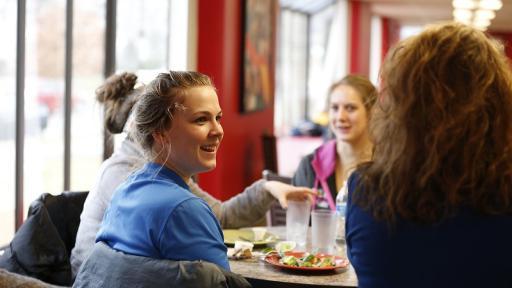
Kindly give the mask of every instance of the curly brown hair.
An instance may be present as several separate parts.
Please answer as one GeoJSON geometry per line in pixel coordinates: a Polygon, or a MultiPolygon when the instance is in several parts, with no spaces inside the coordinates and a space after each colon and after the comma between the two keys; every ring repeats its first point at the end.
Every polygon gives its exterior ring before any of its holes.
{"type": "Polygon", "coordinates": [[[114,134],[121,133],[130,115],[132,109],[138,97],[142,92],[143,88],[135,88],[137,81],[137,77],[134,73],[124,72],[119,74],[115,74],[108,77],[102,85],[96,89],[96,97],[98,102],[103,104],[105,108],[105,127],[109,132],[114,134]]]}
{"type": "Polygon", "coordinates": [[[487,215],[512,213],[512,76],[509,63],[500,44],[474,28],[457,23],[445,23],[430,27],[417,36],[402,41],[389,53],[381,70],[382,88],[371,120],[370,129],[375,146],[373,161],[361,169],[361,187],[354,195],[354,201],[364,208],[371,210],[375,217],[392,223],[399,217],[419,223],[435,223],[453,215],[460,209],[470,208],[487,215]]]}

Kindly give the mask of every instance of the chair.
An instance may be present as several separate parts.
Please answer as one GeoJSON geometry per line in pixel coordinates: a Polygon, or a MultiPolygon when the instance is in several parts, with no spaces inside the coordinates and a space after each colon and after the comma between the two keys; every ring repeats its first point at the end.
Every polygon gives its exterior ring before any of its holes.
{"type": "Polygon", "coordinates": [[[27,218],[16,233],[9,246],[0,258],[0,267],[12,272],[33,277],[52,284],[63,285],[72,285],[71,268],[69,257],[75,242],[81,214],[88,192],[65,192],[56,196],[46,193],[42,194],[38,199],[31,203],[27,218]]]}
{"type": "Polygon", "coordinates": [[[261,136],[263,151],[264,169],[267,170],[274,171],[276,174],[278,171],[278,164],[277,149],[276,138],[274,135],[265,133],[261,136]]]}
{"type": "MultiPolygon", "coordinates": [[[[88,195],[88,191],[82,191],[80,192],[64,192],[59,195],[53,195],[45,193],[39,198],[48,211],[50,218],[57,229],[60,237],[65,244],[68,255],[70,255],[75,243],[78,229],[80,222],[80,216],[83,210],[84,203],[88,195]]],[[[29,209],[29,215],[31,215],[31,210],[34,203],[32,203],[29,209]]]]}
{"type": "MultiPolygon", "coordinates": [[[[269,210],[267,213],[267,224],[270,226],[281,226],[286,225],[286,210],[282,208],[278,202],[274,201],[271,205],[269,210]]],[[[263,170],[262,174],[262,178],[268,181],[277,181],[282,182],[287,184],[291,184],[291,178],[277,174],[272,171],[268,170],[263,170]]]]}

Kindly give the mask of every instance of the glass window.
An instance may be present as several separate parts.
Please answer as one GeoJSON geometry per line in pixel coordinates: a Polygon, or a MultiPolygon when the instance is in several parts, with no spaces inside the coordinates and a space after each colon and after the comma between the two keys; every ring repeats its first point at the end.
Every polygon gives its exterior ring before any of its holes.
{"type": "MultiPolygon", "coordinates": [[[[165,72],[169,69],[186,70],[188,26],[188,1],[182,0],[156,0],[152,1],[140,0],[124,0],[117,2],[116,47],[116,68],[117,72],[125,71],[134,72],[138,77],[138,81],[147,84],[161,72],[165,72]]],[[[123,132],[114,136],[114,142],[116,149],[125,136],[123,132]]]]}
{"type": "Polygon", "coordinates": [[[151,1],[141,0],[124,0],[117,2],[116,61],[117,70],[123,71],[156,70],[167,69],[169,61],[168,56],[169,37],[170,33],[169,28],[169,0],[155,0],[151,1]]]}
{"type": "Polygon", "coordinates": [[[308,112],[307,119],[312,120],[322,117],[321,113],[325,112],[328,88],[347,73],[347,68],[346,54],[347,46],[346,42],[347,36],[347,10],[345,1],[340,1],[336,4],[332,5],[310,16],[310,37],[308,85],[308,112]]]}
{"type": "Polygon", "coordinates": [[[105,21],[106,5],[105,0],[90,0],[86,1],[75,1],[73,14],[74,18],[73,25],[73,62],[71,134],[71,168],[70,191],[89,191],[95,180],[97,172],[102,161],[103,141],[103,124],[102,119],[103,111],[101,106],[96,102],[95,91],[104,80],[105,35],[106,25],[105,21]]]}
{"type": "Polygon", "coordinates": [[[279,136],[288,134],[292,127],[304,119],[305,113],[307,66],[307,44],[308,18],[306,14],[285,9],[281,11],[279,27],[277,62],[276,73],[276,93],[274,110],[275,134],[279,136]]]}
{"type": "Polygon", "coordinates": [[[65,59],[65,0],[27,0],[26,10],[25,97],[25,138],[24,171],[24,197],[25,211],[27,211],[31,202],[44,192],[59,194],[63,191],[63,161],[64,139],[63,135],[64,127],[63,107],[65,59]]]}
{"type": "Polygon", "coordinates": [[[401,40],[409,37],[414,36],[422,32],[424,28],[423,26],[419,25],[402,25],[400,28],[399,36],[401,40]]]}
{"type": "Polygon", "coordinates": [[[0,33],[3,39],[2,45],[0,45],[0,97],[2,104],[0,107],[0,160],[0,183],[2,183],[2,188],[0,194],[0,218],[2,223],[0,226],[0,246],[7,244],[14,235],[15,225],[15,138],[16,82],[15,83],[16,64],[17,1],[0,1],[0,33]]]}
{"type": "MultiPolygon", "coordinates": [[[[66,0],[26,0],[26,9],[24,97],[24,164],[23,186],[25,216],[31,202],[43,193],[60,194],[64,190],[64,120],[66,9],[66,0]]],[[[103,136],[103,109],[95,100],[95,89],[104,82],[106,15],[106,0],[91,0],[87,1],[75,1],[73,15],[73,43],[71,107],[71,167],[70,191],[90,190],[102,160],[103,136]]],[[[188,0],[124,0],[117,2],[116,63],[118,71],[134,71],[142,82],[147,83],[159,72],[170,68],[183,70],[187,68],[187,50],[188,0]]],[[[0,0],[0,31],[6,41],[0,48],[0,96],[3,100],[0,111],[0,182],[4,185],[0,197],[0,246],[7,244],[12,238],[15,228],[15,171],[16,49],[17,1],[0,0]]]]}
{"type": "Polygon", "coordinates": [[[274,116],[275,134],[279,136],[289,135],[291,131],[305,120],[323,119],[323,113],[326,107],[326,96],[328,89],[333,82],[344,76],[347,70],[347,28],[348,10],[346,1],[336,1],[313,14],[308,14],[287,9],[281,9],[278,40],[278,54],[276,72],[276,92],[274,116]]]}
{"type": "Polygon", "coordinates": [[[379,76],[380,66],[382,62],[382,49],[383,51],[382,42],[382,34],[383,30],[382,23],[382,19],[380,16],[374,15],[371,19],[370,49],[370,62],[369,60],[370,68],[369,79],[374,85],[378,85],[379,81],[379,76]]]}

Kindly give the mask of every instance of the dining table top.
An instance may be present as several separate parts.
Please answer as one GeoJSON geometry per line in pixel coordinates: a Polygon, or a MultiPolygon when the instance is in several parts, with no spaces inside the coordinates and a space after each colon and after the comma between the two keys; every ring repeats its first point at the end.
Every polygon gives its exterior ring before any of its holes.
{"type": "MultiPolygon", "coordinates": [[[[229,262],[231,271],[240,275],[247,279],[254,288],[261,287],[357,287],[358,283],[356,274],[351,264],[346,268],[324,271],[307,271],[282,268],[268,263],[264,260],[264,256],[256,256],[249,259],[238,260],[230,259],[229,262]]],[[[278,236],[280,240],[285,240],[286,236],[286,227],[282,226],[273,226],[271,227],[266,227],[268,232],[278,236]]],[[[345,243],[339,244],[337,254],[346,259],[346,252],[345,243]]],[[[311,229],[308,230],[308,248],[311,238],[311,229]]],[[[255,247],[254,252],[264,248],[259,247],[255,247]]]]}

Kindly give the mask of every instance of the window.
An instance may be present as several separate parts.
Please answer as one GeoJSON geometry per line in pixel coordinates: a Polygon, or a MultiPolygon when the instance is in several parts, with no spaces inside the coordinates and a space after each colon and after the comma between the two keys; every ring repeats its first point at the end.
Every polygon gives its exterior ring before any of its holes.
{"type": "Polygon", "coordinates": [[[275,124],[276,135],[280,136],[290,134],[291,129],[306,120],[312,120],[325,111],[327,92],[331,84],[346,74],[347,68],[347,21],[348,10],[346,1],[318,1],[316,6],[311,6],[308,1],[281,1],[282,8],[280,17],[278,41],[278,54],[276,71],[275,124]]]}
{"type": "Polygon", "coordinates": [[[379,73],[381,64],[383,59],[382,58],[382,17],[374,15],[371,19],[371,25],[370,48],[370,75],[369,80],[375,85],[379,85],[379,73]]]}
{"type": "Polygon", "coordinates": [[[95,96],[95,90],[104,80],[103,74],[105,59],[105,33],[106,29],[105,16],[106,0],[89,0],[87,1],[74,1],[73,45],[72,88],[71,141],[71,156],[70,191],[88,191],[96,178],[99,166],[102,162],[103,136],[103,122],[102,117],[103,109],[97,103],[95,96]]]}
{"type": "MultiPolygon", "coordinates": [[[[170,69],[187,70],[188,1],[178,0],[156,0],[152,1],[140,0],[117,1],[117,15],[116,67],[117,72],[126,71],[135,73],[138,77],[138,81],[147,84],[161,72],[165,72],[170,69]]],[[[124,134],[114,135],[116,148],[125,136],[124,134]]]]}
{"type": "Polygon", "coordinates": [[[275,134],[279,136],[288,134],[292,127],[305,118],[307,71],[307,44],[308,16],[303,13],[285,9],[281,13],[279,27],[276,75],[275,109],[274,113],[275,129],[275,134]]]}
{"type": "Polygon", "coordinates": [[[117,19],[116,60],[117,69],[123,71],[165,70],[168,66],[168,57],[167,53],[169,42],[169,0],[155,0],[151,1],[141,0],[125,0],[123,1],[118,1],[117,13],[118,13],[117,19]]]}
{"type": "Polygon", "coordinates": [[[31,202],[44,192],[55,194],[62,192],[63,188],[64,140],[63,136],[64,114],[63,105],[64,95],[65,45],[65,4],[66,0],[29,0],[26,5],[25,70],[25,119],[24,162],[24,216],[31,202]]]}
{"type": "Polygon", "coordinates": [[[16,98],[15,92],[16,82],[15,78],[16,70],[16,40],[17,12],[16,1],[0,1],[0,33],[3,38],[2,45],[0,45],[0,99],[2,103],[0,106],[0,160],[0,183],[2,183],[2,188],[0,191],[0,217],[2,224],[0,227],[0,246],[8,242],[14,234],[15,216],[15,120],[16,98]]]}
{"type": "Polygon", "coordinates": [[[328,90],[332,83],[340,79],[347,73],[347,30],[347,7],[346,1],[339,1],[339,4],[331,5],[311,16],[310,31],[309,67],[308,80],[308,108],[307,119],[314,119],[326,110],[326,102],[328,90]]]}
{"type": "MultiPolygon", "coordinates": [[[[107,0],[74,1],[72,14],[67,7],[67,0],[26,0],[24,15],[26,31],[17,31],[17,1],[0,1],[0,30],[5,41],[0,47],[0,94],[3,100],[0,109],[0,180],[3,185],[0,194],[0,248],[12,239],[15,230],[16,194],[16,147],[23,148],[23,175],[17,176],[24,181],[20,192],[23,196],[23,215],[27,214],[29,204],[43,193],[61,194],[69,182],[69,191],[90,191],[102,160],[103,138],[103,109],[95,100],[95,89],[104,82],[104,75],[108,61],[105,57],[107,16],[107,0]],[[24,59],[24,129],[23,141],[16,143],[16,58],[24,59]],[[67,28],[66,17],[72,15],[72,46],[66,47],[67,28]],[[66,87],[70,87],[71,109],[70,118],[66,119],[65,97],[66,87]],[[65,171],[64,159],[65,147],[70,147],[70,171],[65,171]],[[24,55],[18,54],[16,45],[19,34],[26,47],[24,55]],[[72,125],[68,144],[64,129],[67,124],[72,125]],[[66,63],[66,51],[71,47],[71,63],[66,63]],[[71,79],[70,86],[66,86],[66,79],[71,79]]],[[[188,30],[188,16],[189,2],[181,0],[124,0],[117,2],[117,24],[112,28],[117,29],[116,50],[117,71],[131,71],[136,73],[145,84],[154,77],[156,73],[170,68],[183,70],[187,68],[188,30]]]]}

